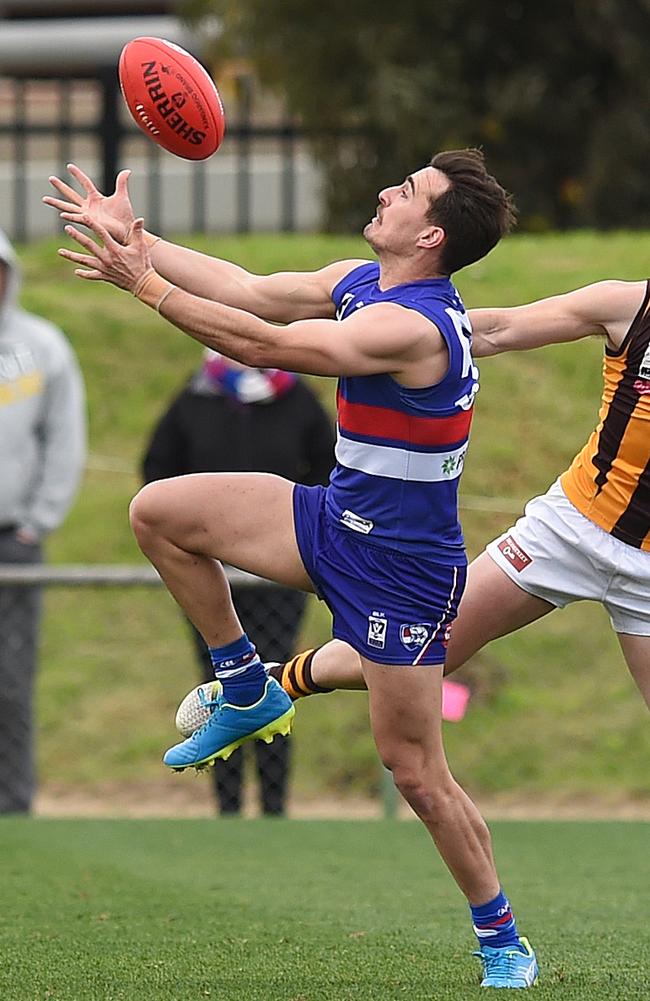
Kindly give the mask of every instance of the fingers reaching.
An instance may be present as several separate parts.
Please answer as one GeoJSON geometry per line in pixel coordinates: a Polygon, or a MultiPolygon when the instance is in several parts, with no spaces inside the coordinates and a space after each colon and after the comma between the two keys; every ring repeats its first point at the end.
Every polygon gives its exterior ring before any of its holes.
{"type": "MultiPolygon", "coordinates": [[[[75,269],[74,274],[78,277],[91,280],[103,280],[105,276],[103,269],[103,262],[96,256],[85,255],[65,248],[59,248],[57,252],[59,256],[78,265],[83,265],[84,267],[75,269]]],[[[77,231],[73,231],[72,227],[65,228],[73,238],[80,237],[90,245],[89,249],[95,247],[92,241],[77,231]]]]}
{"type": "Polygon", "coordinates": [[[43,196],[41,201],[45,204],[58,210],[63,218],[63,213],[70,215],[78,215],[80,207],[72,203],[68,202],[49,196],[43,196]]]}
{"type": "MultiPolygon", "coordinates": [[[[96,234],[103,243],[105,247],[116,247],[116,242],[105,227],[88,214],[83,214],[77,221],[85,226],[96,234]]],[[[75,233],[79,231],[70,232],[73,228],[71,227],[65,227],[66,231],[76,239],[75,233]]],[[[91,244],[92,242],[89,237],[85,237],[91,244]]],[[[83,246],[82,240],[78,240],[83,246]]]]}
{"type": "MultiPolygon", "coordinates": [[[[101,249],[92,238],[78,230],[74,226],[68,225],[65,228],[66,234],[72,238],[89,252],[99,257],[101,249]]],[[[78,221],[84,225],[90,225],[86,220],[87,217],[83,217],[78,221]]]]}
{"type": "Polygon", "coordinates": [[[81,254],[75,251],[70,250],[67,248],[59,248],[57,252],[59,256],[74,263],[83,265],[92,268],[97,268],[100,262],[97,257],[81,254]]]}
{"type": "Polygon", "coordinates": [[[67,183],[55,175],[51,175],[48,179],[49,183],[67,200],[74,205],[79,206],[83,203],[84,197],[67,183]]]}
{"type": "Polygon", "coordinates": [[[86,192],[89,195],[96,194],[100,194],[97,188],[92,181],[79,167],[72,163],[68,163],[67,166],[68,171],[78,182],[86,192]]]}
{"type": "Polygon", "coordinates": [[[141,240],[144,227],[144,217],[138,217],[132,223],[128,230],[125,242],[130,245],[134,240],[141,240]]]}
{"type": "Polygon", "coordinates": [[[131,169],[124,169],[119,172],[116,179],[116,193],[128,197],[128,181],[131,175],[131,169]]]}

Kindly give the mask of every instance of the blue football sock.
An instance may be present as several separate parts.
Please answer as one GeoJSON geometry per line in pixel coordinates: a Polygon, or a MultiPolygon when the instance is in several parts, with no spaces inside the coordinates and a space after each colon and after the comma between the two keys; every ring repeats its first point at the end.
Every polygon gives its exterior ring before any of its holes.
{"type": "Polygon", "coordinates": [[[491,902],[475,907],[470,905],[474,930],[480,944],[494,948],[501,948],[519,945],[519,938],[517,933],[516,924],[509,902],[502,890],[491,902]]]}
{"type": "Polygon", "coordinates": [[[255,647],[244,632],[240,639],[223,647],[208,648],[216,677],[221,683],[226,701],[234,705],[247,706],[257,702],[263,695],[267,677],[264,667],[257,653],[255,647]]]}

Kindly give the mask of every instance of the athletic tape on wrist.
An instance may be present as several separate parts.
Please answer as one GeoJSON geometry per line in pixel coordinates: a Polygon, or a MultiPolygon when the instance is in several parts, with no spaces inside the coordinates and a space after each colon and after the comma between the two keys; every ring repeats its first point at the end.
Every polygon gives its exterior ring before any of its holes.
{"type": "Polygon", "coordinates": [[[141,277],[136,284],[133,290],[133,295],[142,302],[159,312],[161,306],[170,293],[177,287],[163,278],[153,268],[149,268],[141,277]]]}

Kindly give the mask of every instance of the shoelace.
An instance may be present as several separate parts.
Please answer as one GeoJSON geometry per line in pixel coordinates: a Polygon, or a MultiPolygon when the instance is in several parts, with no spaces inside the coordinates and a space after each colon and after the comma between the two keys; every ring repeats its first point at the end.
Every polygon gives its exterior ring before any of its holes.
{"type": "Polygon", "coordinates": [[[514,949],[503,949],[499,953],[495,952],[485,953],[479,950],[473,953],[474,955],[480,957],[484,963],[485,973],[487,975],[497,972],[506,976],[512,976],[516,971],[516,957],[523,955],[520,950],[514,949]]]}
{"type": "Polygon", "coordinates": [[[194,737],[202,735],[210,724],[213,716],[215,712],[220,710],[224,698],[219,694],[216,699],[208,699],[203,689],[199,688],[198,693],[198,698],[202,707],[208,709],[210,714],[206,722],[199,727],[192,735],[194,737]]]}

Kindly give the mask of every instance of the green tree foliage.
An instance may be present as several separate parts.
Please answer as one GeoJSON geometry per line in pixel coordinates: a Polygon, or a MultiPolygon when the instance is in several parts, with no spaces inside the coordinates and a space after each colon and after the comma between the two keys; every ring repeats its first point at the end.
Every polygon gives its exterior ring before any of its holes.
{"type": "Polygon", "coordinates": [[[332,0],[318,5],[311,0],[185,0],[190,15],[216,14],[222,26],[221,52],[244,53],[253,61],[262,82],[285,93],[289,108],[314,135],[314,149],[325,167],[330,229],[357,229],[373,210],[378,189],[426,162],[435,149],[482,145],[494,174],[515,194],[524,227],[541,228],[575,225],[650,225],[650,200],[647,196],[648,84],[644,65],[650,33],[650,0],[546,0],[545,4],[516,0],[400,0],[332,0]],[[344,139],[332,140],[332,130],[354,130],[344,139]]]}

